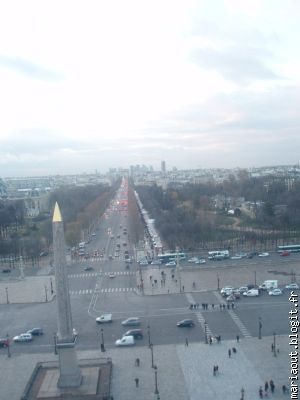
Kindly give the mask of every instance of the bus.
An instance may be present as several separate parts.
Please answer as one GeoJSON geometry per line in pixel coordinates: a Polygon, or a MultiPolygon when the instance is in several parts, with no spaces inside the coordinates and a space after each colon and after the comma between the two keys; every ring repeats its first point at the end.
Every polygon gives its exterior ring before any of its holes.
{"type": "Polygon", "coordinates": [[[186,258],[186,253],[182,252],[177,252],[179,253],[171,253],[159,254],[157,257],[157,259],[161,261],[162,263],[166,263],[172,261],[177,261],[177,255],[179,258],[179,260],[185,260],[186,258]]]}
{"type": "Polygon", "coordinates": [[[277,248],[277,252],[280,253],[287,251],[290,252],[300,252],[300,245],[284,245],[282,246],[278,246],[277,248]]]}
{"type": "Polygon", "coordinates": [[[229,257],[229,251],[227,250],[221,250],[217,251],[209,251],[208,254],[208,259],[211,260],[219,260],[228,259],[229,257]]]}

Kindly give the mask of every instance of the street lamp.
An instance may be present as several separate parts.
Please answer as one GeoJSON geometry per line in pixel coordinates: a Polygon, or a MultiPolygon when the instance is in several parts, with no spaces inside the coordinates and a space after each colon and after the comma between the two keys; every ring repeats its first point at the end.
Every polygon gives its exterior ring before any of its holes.
{"type": "Polygon", "coordinates": [[[57,349],[57,334],[55,333],[53,334],[54,342],[54,354],[58,354],[57,349]]]}
{"type": "Polygon", "coordinates": [[[151,356],[151,367],[154,368],[155,368],[154,364],[153,349],[153,345],[151,342],[150,346],[151,356]]]}
{"type": "Polygon", "coordinates": [[[151,343],[150,332],[150,327],[148,324],[147,328],[148,338],[148,343],[149,349],[151,347],[151,343]]]}
{"type": "Polygon", "coordinates": [[[258,339],[262,339],[261,330],[262,332],[262,326],[261,317],[259,317],[259,330],[258,339]]]}
{"type": "Polygon", "coordinates": [[[48,292],[47,286],[46,285],[44,286],[45,292],[45,302],[49,301],[48,300],[47,292],[48,292]]]}
{"type": "Polygon", "coordinates": [[[6,292],[6,303],[9,304],[8,292],[8,288],[7,287],[5,288],[6,292]]]}
{"type": "Polygon", "coordinates": [[[105,352],[106,351],[104,345],[104,341],[103,328],[101,328],[101,352],[105,352]]]}
{"type": "Polygon", "coordinates": [[[257,283],[256,278],[256,271],[254,271],[254,282],[255,288],[257,283]]]}
{"type": "Polygon", "coordinates": [[[50,278],[50,282],[51,294],[52,295],[54,291],[53,290],[53,285],[52,278],[50,278]]]}
{"type": "Polygon", "coordinates": [[[217,288],[218,292],[220,288],[220,282],[219,275],[217,272],[217,288]]]}
{"type": "Polygon", "coordinates": [[[276,351],[276,334],[274,331],[273,336],[273,347],[274,357],[276,357],[277,356],[276,351]]]}
{"type": "Polygon", "coordinates": [[[160,395],[159,394],[158,388],[157,375],[157,369],[158,369],[156,365],[154,366],[155,380],[155,389],[154,394],[160,395]]]}
{"type": "Polygon", "coordinates": [[[10,341],[9,336],[10,335],[6,334],[7,342],[7,357],[9,358],[11,357],[10,346],[10,341]]]}
{"type": "Polygon", "coordinates": [[[208,322],[204,321],[205,335],[205,343],[208,344],[208,340],[207,329],[207,323],[208,322]]]}

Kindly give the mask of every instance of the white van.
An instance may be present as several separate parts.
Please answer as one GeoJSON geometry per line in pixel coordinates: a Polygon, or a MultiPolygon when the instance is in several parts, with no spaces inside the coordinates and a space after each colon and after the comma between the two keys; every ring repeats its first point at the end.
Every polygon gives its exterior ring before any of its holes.
{"type": "Polygon", "coordinates": [[[116,346],[130,346],[135,344],[135,341],[134,336],[125,336],[120,339],[118,339],[115,343],[116,346]]]}

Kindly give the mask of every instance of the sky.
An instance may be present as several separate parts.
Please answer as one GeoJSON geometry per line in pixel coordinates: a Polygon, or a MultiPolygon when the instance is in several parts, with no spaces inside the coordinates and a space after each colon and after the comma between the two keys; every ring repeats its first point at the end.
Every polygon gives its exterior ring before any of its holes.
{"type": "Polygon", "coordinates": [[[246,168],[270,165],[285,165],[298,164],[300,157],[300,23],[300,2],[296,0],[153,0],[149,1],[141,0],[70,0],[12,0],[0,2],[0,177],[68,174],[97,171],[105,173],[110,167],[126,167],[138,164],[152,165],[156,169],[160,168],[161,160],[165,160],[167,168],[246,168]]]}

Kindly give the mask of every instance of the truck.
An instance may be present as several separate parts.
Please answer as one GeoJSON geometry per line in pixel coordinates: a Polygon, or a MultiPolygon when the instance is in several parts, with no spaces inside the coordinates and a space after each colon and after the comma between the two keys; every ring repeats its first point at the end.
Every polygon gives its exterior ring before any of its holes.
{"type": "Polygon", "coordinates": [[[278,288],[278,280],[265,280],[259,287],[259,289],[264,290],[269,290],[278,288]]]}
{"type": "Polygon", "coordinates": [[[96,318],[96,322],[99,324],[104,323],[112,322],[112,314],[102,314],[102,315],[96,318]]]}

